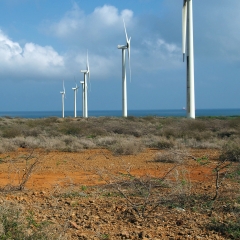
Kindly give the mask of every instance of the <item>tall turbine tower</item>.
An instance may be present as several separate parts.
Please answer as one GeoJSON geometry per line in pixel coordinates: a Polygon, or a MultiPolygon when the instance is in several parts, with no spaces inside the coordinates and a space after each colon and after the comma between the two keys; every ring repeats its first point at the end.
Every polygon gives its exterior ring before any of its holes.
{"type": "Polygon", "coordinates": [[[182,19],[182,38],[183,62],[185,59],[185,50],[186,52],[186,64],[187,76],[186,83],[187,87],[186,91],[187,95],[187,107],[186,105],[187,117],[190,118],[195,119],[195,100],[194,79],[194,55],[193,34],[193,20],[192,1],[194,0],[183,0],[182,19]]]}
{"type": "Polygon", "coordinates": [[[84,117],[87,118],[88,118],[88,104],[87,99],[88,89],[87,80],[90,80],[90,70],[88,58],[88,51],[87,54],[87,59],[86,70],[81,70],[82,73],[84,73],[84,117]]]}
{"type": "Polygon", "coordinates": [[[85,110],[84,109],[85,105],[84,101],[85,97],[84,90],[85,92],[84,87],[84,81],[80,81],[80,82],[82,85],[82,116],[85,117],[85,110]]]}
{"type": "Polygon", "coordinates": [[[130,81],[131,79],[131,75],[130,58],[130,46],[131,36],[129,39],[128,37],[125,25],[124,18],[123,20],[125,33],[126,39],[126,45],[118,45],[118,49],[121,49],[122,51],[122,113],[123,117],[127,117],[127,91],[126,74],[126,62],[125,51],[127,48],[128,52],[129,69],[130,71],[130,81]]]}
{"type": "Polygon", "coordinates": [[[64,103],[65,93],[66,95],[65,91],[64,80],[63,82],[63,91],[59,93],[63,94],[62,95],[62,118],[64,118],[64,103]]]}
{"type": "Polygon", "coordinates": [[[77,117],[77,108],[76,103],[77,91],[79,87],[77,86],[77,82],[75,88],[71,88],[74,90],[74,117],[77,117]]]}

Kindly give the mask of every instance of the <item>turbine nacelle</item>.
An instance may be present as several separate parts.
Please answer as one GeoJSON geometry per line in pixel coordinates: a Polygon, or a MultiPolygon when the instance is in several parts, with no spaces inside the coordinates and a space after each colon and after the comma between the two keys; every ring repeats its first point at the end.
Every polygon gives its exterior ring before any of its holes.
{"type": "Polygon", "coordinates": [[[74,87],[76,88],[72,88],[72,90],[78,90],[80,88],[78,87],[74,87]]]}
{"type": "Polygon", "coordinates": [[[118,45],[117,48],[120,49],[128,49],[128,45],[118,45]]]}
{"type": "Polygon", "coordinates": [[[65,92],[64,79],[63,82],[63,91],[62,91],[59,93],[65,96],[66,93],[65,92]]]}

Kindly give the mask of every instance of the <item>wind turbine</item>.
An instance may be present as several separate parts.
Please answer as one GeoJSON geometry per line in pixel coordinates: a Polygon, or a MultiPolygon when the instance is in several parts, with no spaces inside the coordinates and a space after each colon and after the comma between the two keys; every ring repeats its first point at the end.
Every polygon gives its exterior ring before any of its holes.
{"type": "Polygon", "coordinates": [[[185,58],[185,51],[186,53],[186,69],[187,73],[186,80],[187,90],[186,88],[187,98],[187,107],[186,105],[187,117],[190,118],[195,119],[195,100],[194,79],[194,55],[193,34],[193,18],[192,1],[194,0],[183,0],[182,19],[182,43],[183,59],[184,62],[185,58]]]}
{"type": "Polygon", "coordinates": [[[79,87],[77,86],[77,82],[75,88],[71,88],[74,90],[74,117],[77,117],[77,112],[76,101],[77,91],[79,87]]]}
{"type": "Polygon", "coordinates": [[[63,94],[62,95],[62,118],[64,118],[64,103],[65,93],[66,95],[65,91],[64,80],[63,82],[63,91],[59,93],[63,94]]]}
{"type": "Polygon", "coordinates": [[[126,74],[126,62],[125,51],[127,48],[128,52],[128,61],[129,63],[130,79],[131,82],[131,75],[130,58],[130,46],[131,36],[129,39],[128,37],[125,24],[124,19],[123,20],[124,27],[126,39],[126,45],[118,45],[118,49],[121,49],[122,51],[122,113],[123,117],[127,117],[127,91],[126,74]]]}
{"type": "Polygon", "coordinates": [[[84,112],[83,116],[86,118],[88,118],[88,104],[87,99],[88,89],[87,80],[91,81],[90,80],[90,70],[88,58],[88,51],[87,53],[87,59],[86,70],[81,70],[82,73],[84,73],[84,106],[83,110],[84,108],[84,112]]]}
{"type": "Polygon", "coordinates": [[[82,85],[82,116],[85,117],[85,110],[84,109],[85,105],[84,101],[85,97],[84,90],[84,81],[80,81],[80,82],[82,85]]]}

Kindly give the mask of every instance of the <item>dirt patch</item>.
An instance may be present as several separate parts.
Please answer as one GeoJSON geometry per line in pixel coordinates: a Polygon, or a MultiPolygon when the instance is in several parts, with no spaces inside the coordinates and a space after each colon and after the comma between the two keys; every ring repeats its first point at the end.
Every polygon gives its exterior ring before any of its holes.
{"type": "MultiPolygon", "coordinates": [[[[229,239],[217,231],[212,230],[208,227],[213,218],[222,220],[226,219],[224,211],[217,211],[221,206],[217,206],[215,211],[211,204],[210,198],[204,198],[205,195],[210,195],[214,193],[215,176],[213,170],[219,155],[217,150],[192,149],[182,163],[162,163],[154,161],[154,156],[160,150],[148,149],[138,155],[116,156],[106,149],[91,149],[76,153],[66,152],[48,152],[40,150],[32,151],[24,148],[17,151],[0,155],[0,188],[3,189],[7,186],[18,186],[27,170],[34,161],[38,161],[27,182],[23,191],[17,192],[9,191],[1,194],[0,202],[2,205],[7,202],[24,206],[26,215],[31,211],[35,222],[51,222],[55,227],[55,232],[61,232],[62,239],[182,239],[229,239]],[[110,186],[109,182],[116,180],[115,175],[122,178],[126,175],[136,178],[145,176],[154,179],[159,179],[166,175],[171,169],[175,169],[169,176],[170,181],[186,181],[189,192],[182,195],[173,193],[170,198],[162,199],[162,203],[157,206],[153,212],[149,211],[147,217],[141,218],[123,196],[114,191],[114,185],[110,186]],[[202,166],[197,160],[206,156],[210,163],[202,166]],[[180,204],[176,206],[173,201],[177,195],[180,204]],[[108,186],[104,180],[105,173],[108,186]],[[179,200],[183,196],[188,199],[179,200]],[[198,196],[191,200],[192,195],[198,196]],[[200,205],[201,198],[205,199],[200,205]]],[[[235,185],[226,185],[226,194],[239,185],[235,185]]],[[[235,215],[228,212],[229,218],[234,219],[235,215]]],[[[133,201],[135,196],[130,195],[129,199],[133,201]]],[[[157,192],[159,187],[155,187],[153,191],[157,192]]],[[[152,208],[151,203],[146,208],[152,208]]],[[[170,192],[168,187],[165,192],[170,192]]],[[[181,182],[184,187],[185,182],[181,182]]]]}
{"type": "MultiPolygon", "coordinates": [[[[154,160],[154,155],[159,151],[155,149],[148,149],[137,155],[115,156],[109,151],[105,149],[96,149],[86,150],[78,153],[64,152],[47,152],[40,150],[35,150],[32,154],[32,151],[27,149],[17,149],[19,151],[0,155],[0,159],[2,159],[0,174],[0,187],[3,187],[8,184],[17,185],[20,181],[28,166],[31,165],[31,160],[32,158],[38,159],[39,162],[30,177],[25,187],[30,190],[49,190],[58,184],[62,186],[74,185],[92,185],[105,184],[99,177],[98,171],[104,170],[112,173],[116,173],[120,172],[124,173],[128,172],[135,176],[140,176],[149,175],[153,177],[161,177],[175,165],[170,163],[156,163],[154,160]],[[31,154],[31,159],[26,160],[30,156],[31,154]]],[[[207,182],[212,180],[212,168],[209,166],[200,166],[191,156],[199,157],[208,156],[210,161],[215,161],[218,156],[218,151],[214,150],[191,150],[191,155],[185,161],[187,163],[181,164],[180,163],[178,168],[185,168],[191,181],[207,182]]]]}

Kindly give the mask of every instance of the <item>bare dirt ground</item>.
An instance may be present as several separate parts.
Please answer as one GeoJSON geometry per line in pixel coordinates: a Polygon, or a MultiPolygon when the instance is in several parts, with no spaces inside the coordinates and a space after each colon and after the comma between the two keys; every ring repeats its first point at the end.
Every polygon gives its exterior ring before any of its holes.
{"type": "MultiPolygon", "coordinates": [[[[15,152],[0,154],[0,187],[2,191],[0,198],[0,204],[8,202],[21,204],[27,212],[31,211],[35,222],[49,221],[54,224],[54,231],[60,233],[63,239],[186,239],[231,239],[231,236],[224,236],[219,232],[209,229],[209,225],[213,218],[217,218],[223,221],[229,213],[223,211],[219,212],[210,206],[211,202],[207,197],[205,204],[199,205],[195,198],[192,205],[174,205],[169,199],[149,213],[144,217],[139,216],[123,195],[114,193],[114,185],[109,184],[120,177],[124,180],[124,175],[130,174],[135,177],[162,178],[171,170],[168,178],[175,182],[184,180],[186,186],[176,190],[180,194],[184,191],[185,196],[198,195],[199,199],[205,195],[214,195],[216,176],[212,173],[219,155],[218,150],[200,150],[189,150],[189,154],[182,164],[154,162],[154,156],[160,150],[152,149],[147,149],[143,152],[136,155],[116,156],[106,149],[89,149],[78,153],[64,152],[47,152],[43,150],[33,150],[22,148],[15,152]],[[195,160],[206,155],[210,163],[202,166],[195,160]],[[32,170],[28,172],[34,161],[36,164],[32,170]],[[23,191],[15,191],[21,185],[23,191]],[[28,178],[26,178],[27,173],[31,173],[28,178]],[[26,182],[22,183],[25,178],[26,182]]],[[[226,183],[222,189],[227,193],[232,191],[236,186],[226,183]]],[[[157,187],[154,191],[158,191],[157,187]]]]}
{"type": "MultiPolygon", "coordinates": [[[[116,156],[112,155],[110,151],[103,149],[96,149],[86,150],[80,153],[58,152],[46,152],[39,150],[35,150],[32,154],[32,150],[24,149],[19,149],[17,152],[1,154],[0,157],[4,162],[1,164],[0,175],[1,180],[0,187],[3,187],[8,184],[17,185],[25,172],[27,166],[26,164],[26,160],[31,154],[28,165],[33,157],[39,160],[39,162],[36,167],[26,185],[26,188],[30,190],[50,190],[57,185],[63,186],[74,185],[91,185],[104,184],[105,182],[100,179],[98,172],[103,169],[113,172],[125,172],[130,170],[131,174],[139,176],[148,175],[155,177],[162,177],[174,164],[166,164],[154,162],[154,154],[160,150],[149,149],[137,155],[116,156]]],[[[188,165],[184,165],[185,169],[187,167],[188,173],[191,181],[208,182],[211,178],[212,173],[210,166],[202,166],[196,163],[196,161],[190,161],[188,165]]],[[[218,151],[208,150],[195,150],[190,154],[195,157],[209,156],[209,160],[216,160],[218,156],[218,151]]]]}

